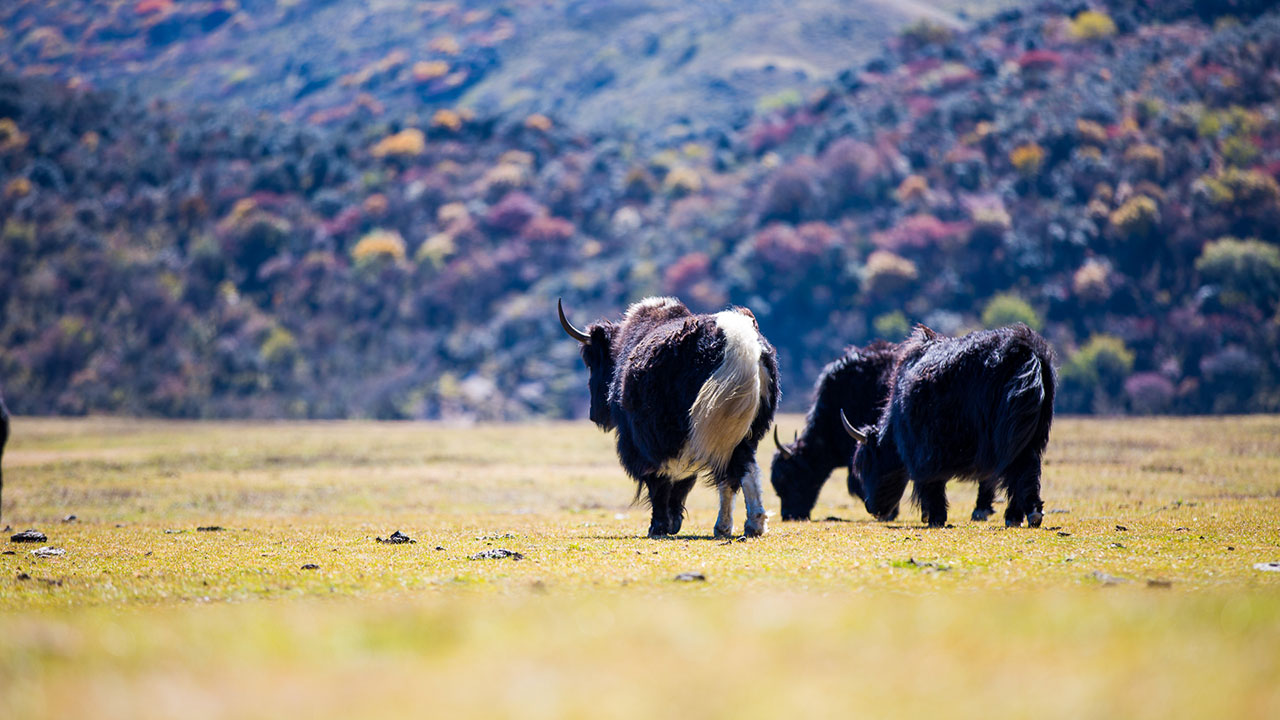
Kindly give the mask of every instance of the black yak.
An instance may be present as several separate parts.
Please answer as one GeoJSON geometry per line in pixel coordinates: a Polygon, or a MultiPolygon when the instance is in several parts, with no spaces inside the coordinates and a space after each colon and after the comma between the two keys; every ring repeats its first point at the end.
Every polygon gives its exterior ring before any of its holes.
{"type": "Polygon", "coordinates": [[[621,320],[595,323],[582,332],[569,323],[559,303],[560,320],[565,332],[581,343],[581,356],[589,371],[590,419],[604,431],[617,430],[617,452],[623,468],[638,483],[637,496],[646,489],[652,509],[649,536],[675,535],[681,529],[685,500],[699,473],[706,472],[720,494],[720,512],[714,528],[718,537],[732,534],[732,505],[739,487],[744,491],[747,515],[743,534],[757,537],[767,530],[760,471],[755,460],[755,449],[771,424],[779,396],[775,351],[760,333],[753,313],[741,307],[714,314],[695,315],[677,299],[657,296],[631,305],[621,320]]]}
{"type": "Polygon", "coordinates": [[[8,410],[4,402],[3,395],[0,393],[0,519],[3,515],[3,452],[9,436],[10,430],[10,418],[8,410]]]}
{"type": "MultiPolygon", "coordinates": [[[[772,461],[771,482],[781,501],[782,520],[808,520],[823,485],[836,467],[846,467],[852,481],[852,458],[857,444],[839,425],[840,412],[846,412],[856,426],[873,424],[881,413],[889,392],[889,378],[897,356],[898,344],[879,341],[862,348],[849,347],[844,355],[826,366],[815,384],[813,404],[807,415],[804,429],[791,444],[783,446],[774,427],[774,439],[777,450],[772,461]]],[[[976,506],[971,517],[976,521],[986,520],[993,512],[993,484],[980,483],[976,506]]]]}
{"type": "Polygon", "coordinates": [[[890,397],[877,422],[858,429],[842,416],[845,430],[858,441],[848,490],[861,498],[869,512],[881,520],[894,519],[908,479],[914,482],[913,499],[921,506],[923,520],[935,528],[946,524],[947,508],[945,485],[952,476],[1002,485],[1008,499],[1005,516],[1007,526],[1020,526],[1025,518],[1031,527],[1039,527],[1044,516],[1040,493],[1041,458],[1049,438],[1056,382],[1052,350],[1042,337],[1023,324],[953,338],[941,336],[920,325],[900,347],[891,378],[890,397]]]}

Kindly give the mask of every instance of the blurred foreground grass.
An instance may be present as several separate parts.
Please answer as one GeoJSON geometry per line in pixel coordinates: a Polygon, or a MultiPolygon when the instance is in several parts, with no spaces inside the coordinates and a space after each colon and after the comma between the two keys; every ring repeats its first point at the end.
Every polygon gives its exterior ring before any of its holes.
{"type": "MultiPolygon", "coordinates": [[[[0,717],[233,717],[427,715],[552,717],[759,716],[780,714],[1095,717],[1278,717],[1280,711],[1280,574],[1253,565],[1280,560],[1280,418],[1058,421],[1045,470],[1046,529],[1033,530],[967,522],[974,489],[952,486],[954,528],[930,531],[916,522],[874,523],[845,496],[842,472],[828,486],[811,523],[774,523],[764,539],[724,544],[709,538],[716,498],[709,489],[694,490],[682,539],[654,541],[641,537],[648,520],[613,457],[610,439],[583,423],[462,428],[422,424],[202,424],[18,419],[6,461],[4,524],[41,529],[64,555],[42,560],[6,538],[0,561],[0,717]],[[498,547],[520,552],[525,559],[471,560],[470,555],[498,547]],[[398,528],[418,541],[412,545],[376,543],[398,528]],[[706,581],[674,582],[686,571],[702,572],[706,581]]],[[[780,424],[785,436],[801,419],[787,416],[780,424]]]]}

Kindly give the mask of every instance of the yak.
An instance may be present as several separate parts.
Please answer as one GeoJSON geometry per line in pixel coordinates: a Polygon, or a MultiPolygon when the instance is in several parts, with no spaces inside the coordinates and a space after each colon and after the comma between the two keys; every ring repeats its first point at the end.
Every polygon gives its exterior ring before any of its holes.
{"type": "Polygon", "coordinates": [[[649,537],[676,535],[682,527],[685,501],[700,472],[719,490],[719,514],[713,530],[718,538],[732,535],[732,506],[740,487],[746,503],[745,536],[759,536],[766,532],[767,515],[763,505],[760,470],[755,459],[756,448],[772,422],[779,398],[776,352],[760,332],[755,317],[748,309],[736,307],[714,314],[693,314],[679,299],[653,296],[631,305],[620,321],[602,321],[579,330],[567,320],[561,301],[557,304],[563,330],[581,344],[581,356],[589,372],[590,418],[601,430],[617,432],[617,454],[626,473],[638,483],[637,498],[645,491],[652,510],[649,537]]]}
{"type": "Polygon", "coordinates": [[[2,518],[3,512],[3,465],[2,461],[4,449],[9,437],[10,431],[10,416],[1,393],[0,396],[0,518],[2,518]]]}
{"type": "Polygon", "coordinates": [[[891,376],[888,400],[876,423],[857,428],[842,414],[841,421],[847,433],[857,441],[849,483],[849,493],[862,499],[869,513],[881,520],[895,519],[908,479],[914,483],[913,498],[922,510],[922,520],[932,527],[945,526],[947,515],[946,482],[954,476],[1002,486],[1008,499],[1005,516],[1007,526],[1041,526],[1044,508],[1040,496],[1041,459],[1048,443],[1056,384],[1053,352],[1045,339],[1025,325],[1017,324],[955,338],[942,336],[921,325],[900,346],[891,376]]]}
{"type": "MultiPolygon", "coordinates": [[[[781,501],[782,520],[808,520],[822,487],[835,469],[844,465],[852,476],[851,460],[857,444],[838,424],[838,415],[847,411],[855,425],[869,425],[877,420],[889,393],[889,378],[897,357],[898,344],[878,340],[862,348],[851,347],[839,358],[826,365],[815,384],[813,403],[806,417],[804,429],[789,445],[783,445],[774,426],[774,440],[777,450],[772,461],[771,482],[781,501]]],[[[992,483],[980,483],[977,502],[970,519],[984,522],[993,512],[994,491],[992,483]]]]}

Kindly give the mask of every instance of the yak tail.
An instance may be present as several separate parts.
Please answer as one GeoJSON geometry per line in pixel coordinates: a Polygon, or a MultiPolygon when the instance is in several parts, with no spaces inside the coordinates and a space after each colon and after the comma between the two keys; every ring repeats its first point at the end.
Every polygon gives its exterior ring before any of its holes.
{"type": "Polygon", "coordinates": [[[1001,403],[995,436],[996,440],[1001,446],[996,448],[996,456],[1003,462],[998,474],[1003,474],[1004,467],[1029,447],[1041,453],[1047,444],[1055,390],[1055,376],[1051,363],[1032,350],[1029,357],[1009,381],[1006,394],[1001,403]]]}
{"type": "Polygon", "coordinates": [[[681,458],[689,463],[707,467],[716,475],[722,473],[729,462],[735,448],[746,438],[769,389],[770,381],[762,360],[764,348],[752,318],[737,311],[729,310],[716,314],[716,323],[725,335],[724,356],[720,364],[702,386],[690,409],[690,436],[681,458]]]}

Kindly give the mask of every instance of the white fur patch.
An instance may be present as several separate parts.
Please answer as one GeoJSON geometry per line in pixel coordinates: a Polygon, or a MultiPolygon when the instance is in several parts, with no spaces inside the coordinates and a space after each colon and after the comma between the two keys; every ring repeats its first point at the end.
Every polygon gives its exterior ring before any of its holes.
{"type": "Polygon", "coordinates": [[[681,478],[706,469],[720,473],[728,463],[734,449],[746,437],[768,389],[768,378],[761,361],[763,350],[752,318],[735,311],[724,311],[714,315],[717,325],[725,335],[724,358],[710,378],[704,383],[690,409],[690,436],[678,457],[664,464],[661,471],[669,477],[681,478]]]}
{"type": "Polygon", "coordinates": [[[631,320],[634,316],[648,310],[678,306],[682,304],[677,298],[665,296],[655,296],[643,299],[629,306],[624,316],[624,322],[631,320]]]}

